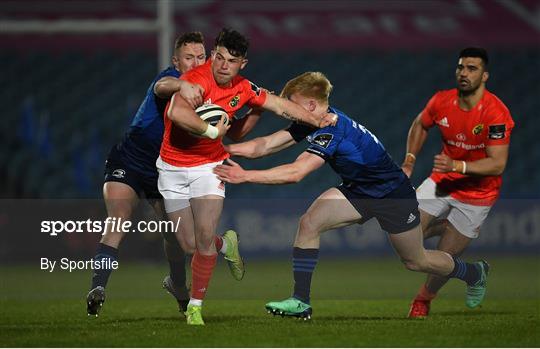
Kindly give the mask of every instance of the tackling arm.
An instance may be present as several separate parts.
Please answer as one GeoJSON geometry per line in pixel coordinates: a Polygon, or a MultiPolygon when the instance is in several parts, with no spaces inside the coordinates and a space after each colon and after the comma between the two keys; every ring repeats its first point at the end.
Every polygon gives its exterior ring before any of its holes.
{"type": "Polygon", "coordinates": [[[166,99],[170,98],[173,94],[181,89],[182,80],[171,76],[165,76],[156,82],[154,86],[154,94],[162,99],[166,99]]]}
{"type": "Polygon", "coordinates": [[[240,142],[253,128],[259,120],[261,115],[264,111],[263,109],[259,108],[252,108],[245,114],[247,115],[242,118],[234,121],[231,127],[227,133],[227,137],[235,142],[240,142]]]}
{"type": "Polygon", "coordinates": [[[304,151],[296,160],[295,162],[279,166],[265,170],[245,170],[239,165],[229,159],[230,166],[224,165],[216,166],[214,170],[219,179],[231,183],[240,183],[247,182],[265,184],[278,184],[297,183],[310,173],[322,166],[326,162],[321,157],[304,151]]]}
{"type": "Polygon", "coordinates": [[[169,99],[175,93],[179,91],[184,98],[193,109],[200,105],[203,101],[203,95],[204,91],[200,85],[196,84],[189,83],[188,81],[183,80],[170,76],[165,76],[156,82],[154,86],[154,94],[162,99],[169,99]]]}
{"type": "Polygon", "coordinates": [[[270,135],[256,138],[247,142],[232,144],[225,146],[226,151],[233,155],[248,158],[259,158],[282,150],[296,143],[290,133],[284,130],[280,130],[270,135]]]}
{"type": "Polygon", "coordinates": [[[423,126],[421,119],[421,114],[419,114],[414,120],[409,130],[407,140],[406,149],[406,153],[405,158],[402,164],[402,169],[408,177],[411,177],[416,159],[416,155],[420,152],[427,137],[428,129],[423,126]]]}

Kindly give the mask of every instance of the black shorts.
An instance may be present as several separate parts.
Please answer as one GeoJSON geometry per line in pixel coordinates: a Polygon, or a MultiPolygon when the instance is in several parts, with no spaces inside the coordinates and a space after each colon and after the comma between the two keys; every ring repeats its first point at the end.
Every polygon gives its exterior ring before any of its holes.
{"type": "Polygon", "coordinates": [[[104,177],[104,182],[118,182],[123,183],[131,187],[137,194],[140,198],[144,194],[145,197],[151,201],[162,199],[161,195],[159,192],[157,183],[158,179],[158,173],[156,168],[150,169],[145,173],[135,170],[125,161],[123,159],[116,146],[111,149],[105,164],[104,177]]]}
{"type": "Polygon", "coordinates": [[[411,230],[420,224],[420,214],[418,208],[418,202],[416,196],[416,192],[407,178],[399,187],[382,198],[370,198],[354,192],[341,185],[337,187],[360,214],[363,219],[358,223],[361,224],[372,218],[376,218],[382,229],[391,234],[395,234],[411,230]]]}

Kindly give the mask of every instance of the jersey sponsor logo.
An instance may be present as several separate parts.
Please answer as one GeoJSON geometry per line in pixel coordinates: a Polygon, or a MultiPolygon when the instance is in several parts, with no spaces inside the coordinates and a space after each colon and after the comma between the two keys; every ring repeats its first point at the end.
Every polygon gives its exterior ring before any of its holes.
{"type": "Polygon", "coordinates": [[[326,149],[326,147],[327,149],[333,138],[333,134],[323,133],[324,134],[319,134],[312,138],[311,140],[311,137],[308,137],[308,142],[309,142],[315,145],[322,147],[326,149]]]}
{"type": "Polygon", "coordinates": [[[437,124],[444,127],[449,127],[449,123],[448,122],[447,117],[443,117],[441,120],[437,121],[437,124]]]}
{"type": "Polygon", "coordinates": [[[479,124],[477,125],[472,129],[472,133],[475,135],[479,135],[483,130],[484,129],[484,125],[483,124],[479,124]]]}
{"type": "Polygon", "coordinates": [[[229,106],[234,108],[235,107],[237,106],[240,100],[240,96],[236,95],[230,100],[229,105],[229,106]]]}
{"type": "Polygon", "coordinates": [[[112,172],[112,176],[121,179],[119,178],[124,178],[126,173],[124,169],[116,169],[112,172]]]}
{"type": "Polygon", "coordinates": [[[491,139],[502,139],[505,137],[506,125],[504,124],[499,124],[495,125],[491,125],[489,126],[489,130],[488,137],[491,139]]]}
{"type": "Polygon", "coordinates": [[[251,89],[255,92],[257,96],[259,96],[261,92],[261,89],[256,85],[250,81],[251,89]]]}
{"type": "Polygon", "coordinates": [[[459,141],[456,142],[456,141],[449,139],[450,140],[446,140],[446,143],[450,145],[454,146],[467,150],[473,150],[486,148],[484,143],[476,144],[469,144],[459,141]]]}
{"type": "Polygon", "coordinates": [[[456,138],[460,141],[465,141],[466,139],[466,138],[465,134],[461,133],[460,133],[456,135],[456,138]]]}

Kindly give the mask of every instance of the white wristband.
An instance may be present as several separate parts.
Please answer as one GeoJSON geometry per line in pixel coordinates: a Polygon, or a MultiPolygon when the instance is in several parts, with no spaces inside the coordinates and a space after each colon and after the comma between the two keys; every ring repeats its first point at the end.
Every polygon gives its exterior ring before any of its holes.
{"type": "Polygon", "coordinates": [[[408,152],[407,154],[406,152],[406,158],[409,157],[411,157],[415,162],[416,160],[416,156],[412,153],[408,152]]]}
{"type": "Polygon", "coordinates": [[[211,139],[215,139],[218,137],[219,133],[219,132],[218,128],[209,124],[208,124],[207,128],[205,132],[201,134],[203,136],[211,139]]]}

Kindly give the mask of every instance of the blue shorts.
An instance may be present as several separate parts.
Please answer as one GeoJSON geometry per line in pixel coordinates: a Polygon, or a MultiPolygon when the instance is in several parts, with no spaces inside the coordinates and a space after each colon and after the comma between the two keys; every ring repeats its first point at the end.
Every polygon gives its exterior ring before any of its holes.
{"type": "Polygon", "coordinates": [[[131,187],[136,192],[139,197],[144,196],[151,201],[153,200],[162,199],[157,186],[158,174],[157,170],[155,167],[147,169],[144,173],[141,171],[135,170],[123,156],[121,150],[118,150],[116,144],[111,150],[105,163],[104,178],[104,182],[118,182],[123,183],[131,187]]]}
{"type": "Polygon", "coordinates": [[[355,208],[362,217],[360,224],[364,223],[371,218],[376,218],[382,229],[391,234],[395,234],[411,230],[420,224],[420,214],[418,208],[418,202],[416,196],[416,192],[407,178],[400,186],[382,198],[374,198],[359,194],[354,192],[342,185],[337,187],[355,208]]]}

